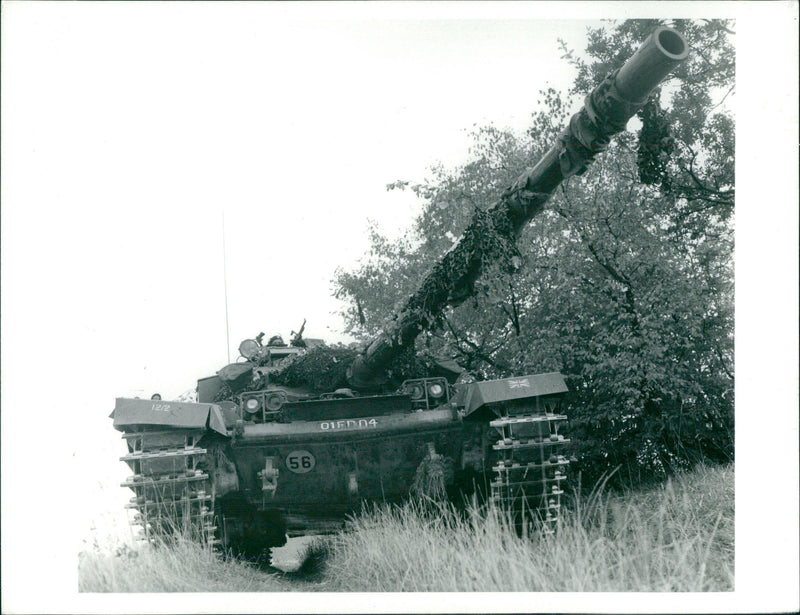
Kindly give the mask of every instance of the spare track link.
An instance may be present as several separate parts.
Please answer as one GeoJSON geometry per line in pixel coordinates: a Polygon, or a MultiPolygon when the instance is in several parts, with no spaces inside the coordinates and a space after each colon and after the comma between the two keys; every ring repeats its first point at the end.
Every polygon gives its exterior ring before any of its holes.
{"type": "Polygon", "coordinates": [[[159,431],[134,431],[124,433],[122,437],[126,440],[129,453],[119,459],[129,464],[133,474],[121,486],[130,488],[135,495],[125,507],[137,511],[131,520],[131,524],[142,527],[140,538],[146,540],[163,539],[179,534],[214,544],[214,494],[208,473],[199,468],[208,450],[197,445],[204,434],[204,430],[168,429],[159,431]]]}
{"type": "Polygon", "coordinates": [[[491,484],[491,497],[495,504],[515,515],[524,516],[526,512],[532,513],[541,520],[542,531],[547,534],[553,533],[556,528],[561,504],[562,484],[565,480],[569,461],[563,453],[570,440],[559,433],[559,427],[568,420],[566,415],[546,412],[521,412],[498,418],[489,423],[498,432],[500,439],[492,446],[498,457],[497,465],[493,467],[495,477],[491,484]]]}

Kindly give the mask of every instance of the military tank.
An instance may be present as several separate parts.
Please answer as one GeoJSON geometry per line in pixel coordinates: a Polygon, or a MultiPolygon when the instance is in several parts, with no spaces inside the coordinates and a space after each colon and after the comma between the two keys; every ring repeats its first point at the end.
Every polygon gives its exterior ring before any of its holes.
{"type": "Polygon", "coordinates": [[[688,55],[688,46],[680,32],[659,26],[628,61],[598,84],[543,158],[521,176],[489,209],[477,212],[458,243],[441,257],[382,333],[346,361],[333,358],[338,376],[328,380],[330,390],[298,385],[285,377],[290,368],[321,354],[299,333],[287,344],[277,335],[264,344],[262,334],[239,345],[241,360],[197,382],[197,402],[117,398],[111,417],[127,444],[126,461],[134,474],[122,485],[135,493],[129,504],[145,538],[187,531],[237,554],[264,563],[269,561],[270,548],[285,544],[288,535],[328,532],[341,528],[345,517],[365,501],[396,502],[408,497],[432,473],[445,490],[469,489],[477,477],[488,476],[490,498],[509,511],[535,511],[544,532],[554,532],[569,467],[567,417],[560,407],[568,386],[560,373],[530,374],[459,385],[456,370],[443,366],[424,377],[393,383],[387,373],[401,354],[412,352],[419,333],[434,326],[445,309],[458,305],[474,293],[474,285],[487,264],[498,257],[486,240],[512,243],[565,177],[581,173],[646,102],[651,91],[688,55]]]}

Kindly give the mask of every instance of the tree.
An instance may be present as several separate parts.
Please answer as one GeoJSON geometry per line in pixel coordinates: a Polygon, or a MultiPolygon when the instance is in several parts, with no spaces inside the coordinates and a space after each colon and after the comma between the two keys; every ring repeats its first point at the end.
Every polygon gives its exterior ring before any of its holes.
{"type": "MultiPolygon", "coordinates": [[[[733,55],[728,24],[720,21],[674,22],[687,38],[694,54],[639,112],[639,134],[623,133],[584,175],[568,180],[499,263],[482,274],[474,297],[444,314],[438,327],[420,338],[420,347],[449,352],[481,378],[559,369],[568,376],[571,390],[569,405],[581,468],[591,480],[610,468],[622,465],[621,475],[639,480],[705,459],[722,460],[733,457],[733,269],[734,121],[721,103],[733,90],[733,55]]],[[[515,178],[548,148],[568,117],[560,93],[547,90],[526,134],[520,137],[491,126],[475,131],[471,162],[458,169],[433,168],[430,179],[421,184],[394,183],[389,188],[411,188],[426,201],[423,211],[405,238],[390,243],[372,228],[370,254],[355,272],[337,272],[336,295],[350,303],[346,313],[352,330],[373,334],[443,252],[449,249],[475,213],[486,209],[515,178]]],[[[629,21],[590,31],[586,60],[565,49],[565,58],[578,70],[572,94],[584,94],[605,74],[622,63],[660,21],[629,21]]]]}

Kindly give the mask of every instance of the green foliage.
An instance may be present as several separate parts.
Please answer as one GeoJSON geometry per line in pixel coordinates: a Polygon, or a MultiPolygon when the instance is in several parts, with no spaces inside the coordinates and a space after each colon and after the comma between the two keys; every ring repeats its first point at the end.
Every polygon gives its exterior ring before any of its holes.
{"type": "MultiPolygon", "coordinates": [[[[477,244],[484,259],[484,272],[471,289],[473,297],[436,315],[436,327],[420,336],[417,347],[451,355],[479,378],[558,370],[568,375],[571,392],[568,402],[581,470],[590,482],[609,469],[621,465],[620,477],[636,481],[657,477],[705,459],[724,461],[733,459],[733,283],[734,121],[721,102],[732,93],[734,59],[728,23],[713,20],[671,22],[686,35],[692,54],[640,112],[640,134],[622,133],[584,175],[568,180],[512,246],[488,228],[486,245],[477,244]]],[[[478,219],[514,180],[547,149],[568,118],[560,93],[546,90],[522,137],[492,126],[476,129],[470,163],[455,169],[434,168],[425,183],[394,182],[388,189],[411,189],[424,200],[424,209],[405,238],[391,243],[371,228],[372,250],[354,272],[337,271],[336,295],[350,304],[345,313],[352,331],[368,336],[377,332],[417,289],[424,276],[473,219],[478,219]]],[[[585,58],[566,50],[565,56],[577,73],[572,95],[582,94],[629,57],[660,20],[631,20],[591,31],[585,58]]]]}

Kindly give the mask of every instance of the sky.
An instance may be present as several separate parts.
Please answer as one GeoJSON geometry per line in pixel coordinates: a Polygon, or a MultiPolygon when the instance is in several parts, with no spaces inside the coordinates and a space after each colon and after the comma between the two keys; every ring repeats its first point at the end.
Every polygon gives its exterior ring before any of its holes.
{"type": "MultiPolygon", "coordinates": [[[[582,52],[587,28],[603,18],[662,14],[665,7],[646,3],[330,3],[116,3],[98,4],[5,2],[2,6],[2,432],[3,546],[15,524],[50,518],[10,504],[23,492],[56,508],[64,501],[78,500],[64,519],[71,528],[65,545],[75,553],[92,519],[116,515],[129,495],[115,485],[125,476],[118,437],[108,419],[115,397],[161,395],[173,399],[236,358],[238,342],[262,331],[287,337],[307,319],[305,336],[347,342],[330,285],[336,267],[353,267],[366,249],[368,220],[393,237],[408,229],[420,205],[412,194],[385,190],[394,180],[422,181],[433,164],[457,165],[466,161],[472,128],[487,124],[523,130],[543,87],[568,88],[574,73],[561,57],[557,39],[582,52]],[[31,456],[34,473],[17,470],[31,456]],[[59,476],[52,487],[41,474],[59,476]]],[[[737,355],[750,344],[753,351],[737,359],[737,400],[761,400],[760,380],[775,376],[775,365],[765,374],[763,342],[791,334],[796,295],[796,175],[789,158],[766,162],[758,143],[761,125],[748,111],[767,111],[796,128],[796,90],[772,86],[767,101],[747,84],[787,83],[779,71],[787,70],[796,86],[796,22],[796,4],[772,4],[768,9],[723,3],[671,4],[674,11],[737,16],[737,49],[761,58],[765,32],[786,32],[767,41],[784,60],[770,65],[739,61],[736,107],[745,110],[739,122],[740,197],[764,200],[751,178],[788,162],[782,177],[795,182],[767,220],[737,212],[737,297],[751,300],[737,306],[737,355]],[[769,296],[771,318],[765,323],[756,296],[769,296]]],[[[44,563],[58,567],[64,559],[54,552],[44,563]]],[[[796,438],[796,423],[789,421],[786,437],[796,438]]]]}
{"type": "MultiPolygon", "coordinates": [[[[32,291],[42,324],[72,347],[92,348],[91,358],[113,362],[120,377],[115,389],[121,394],[160,392],[170,398],[192,387],[197,376],[211,374],[236,356],[239,342],[262,331],[288,336],[307,319],[305,336],[347,342],[330,285],[336,267],[351,267],[365,251],[368,218],[390,235],[406,229],[419,205],[413,194],[385,190],[396,179],[420,181],[433,163],[457,164],[465,158],[471,128],[488,123],[523,129],[543,86],[568,87],[571,75],[559,57],[556,37],[580,47],[588,23],[403,19],[371,22],[299,16],[279,6],[187,7],[130,4],[103,11],[92,7],[49,7],[24,39],[7,42],[25,62],[11,63],[3,77],[10,94],[6,113],[22,120],[5,125],[4,139],[16,155],[8,164],[10,211],[5,212],[10,252],[25,260],[25,278],[52,280],[32,291]],[[96,18],[102,27],[85,32],[86,15],[96,18]],[[62,299],[55,315],[50,313],[54,296],[62,299]]],[[[10,16],[37,11],[11,4],[10,16]]]]}

